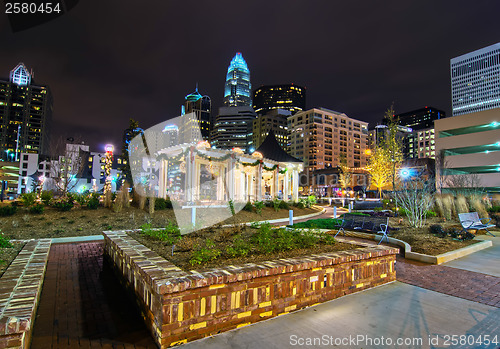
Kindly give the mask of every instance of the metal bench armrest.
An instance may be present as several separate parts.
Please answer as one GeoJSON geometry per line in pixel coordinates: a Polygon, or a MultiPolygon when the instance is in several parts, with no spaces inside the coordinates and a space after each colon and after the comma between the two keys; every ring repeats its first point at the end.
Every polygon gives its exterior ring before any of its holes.
{"type": "Polygon", "coordinates": [[[487,225],[488,225],[489,222],[490,224],[491,218],[489,218],[485,217],[485,218],[480,218],[481,223],[487,225]],[[488,219],[489,220],[485,223],[482,223],[482,220],[484,219],[488,219]]]}
{"type": "Polygon", "coordinates": [[[464,228],[464,229],[468,229],[472,227],[472,224],[473,226],[475,222],[476,223],[475,221],[465,220],[466,221],[462,221],[460,222],[464,228]],[[465,224],[468,222],[470,222],[470,226],[469,224],[466,228],[465,224]]]}

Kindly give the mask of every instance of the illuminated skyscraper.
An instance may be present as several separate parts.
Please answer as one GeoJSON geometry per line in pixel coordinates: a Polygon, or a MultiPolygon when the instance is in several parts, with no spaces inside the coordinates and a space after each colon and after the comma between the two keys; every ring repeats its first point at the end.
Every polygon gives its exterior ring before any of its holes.
{"type": "Polygon", "coordinates": [[[474,51],[452,59],[450,60],[451,78],[452,106],[452,115],[455,116],[500,107],[500,42],[493,45],[474,51]]]}
{"type": "Polygon", "coordinates": [[[227,71],[224,95],[224,105],[228,107],[239,106],[251,106],[251,92],[250,73],[247,64],[242,55],[238,52],[232,59],[227,71]]]}
{"type": "Polygon", "coordinates": [[[273,110],[279,109],[288,110],[293,114],[299,111],[305,110],[306,106],[306,88],[292,84],[283,85],[262,86],[254,91],[253,98],[253,107],[256,113],[263,115],[273,110]]]}
{"type": "Polygon", "coordinates": [[[211,127],[211,100],[209,96],[202,96],[198,91],[198,87],[194,92],[186,96],[184,104],[181,109],[181,115],[192,113],[195,113],[198,123],[197,127],[201,128],[200,129],[201,135],[204,140],[209,140],[209,138],[211,127]]]}
{"type": "Polygon", "coordinates": [[[39,86],[34,84],[32,75],[23,63],[19,63],[10,73],[10,77],[9,81],[0,81],[0,151],[3,155],[5,151],[15,158],[21,153],[37,153],[46,154],[48,150],[48,141],[49,129],[52,116],[52,96],[47,86],[39,86]]]}

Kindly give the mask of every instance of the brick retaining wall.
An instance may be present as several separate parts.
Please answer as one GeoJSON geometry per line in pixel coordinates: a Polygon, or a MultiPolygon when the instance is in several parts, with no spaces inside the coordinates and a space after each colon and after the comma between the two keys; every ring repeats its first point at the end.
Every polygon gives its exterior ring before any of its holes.
{"type": "Polygon", "coordinates": [[[0,348],[21,348],[25,349],[29,348],[33,327],[34,319],[40,296],[48,258],[51,243],[50,239],[28,241],[21,251],[0,279],[0,348]]]}
{"type": "Polygon", "coordinates": [[[283,259],[256,264],[252,263],[240,266],[229,266],[200,273],[194,271],[185,272],[156,254],[129,236],[123,231],[105,233],[105,253],[110,257],[128,285],[133,288],[143,311],[148,326],[151,330],[156,341],[164,348],[243,326],[343,296],[348,294],[393,281],[396,279],[394,264],[398,249],[370,245],[347,251],[320,254],[304,257],[283,259]]]}

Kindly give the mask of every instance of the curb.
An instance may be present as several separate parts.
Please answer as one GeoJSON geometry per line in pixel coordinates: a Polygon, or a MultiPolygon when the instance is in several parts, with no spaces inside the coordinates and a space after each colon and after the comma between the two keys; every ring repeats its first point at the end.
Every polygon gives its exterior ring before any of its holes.
{"type": "Polygon", "coordinates": [[[52,238],[52,244],[71,243],[78,242],[82,242],[95,241],[104,240],[104,236],[102,235],[92,235],[90,236],[86,236],[68,237],[56,238],[52,238]]]}
{"type": "MultiPolygon", "coordinates": [[[[389,243],[397,245],[404,249],[404,258],[430,264],[434,264],[438,265],[447,262],[469,255],[473,253],[487,248],[493,245],[491,240],[484,240],[476,239],[481,242],[475,244],[434,256],[420,253],[412,252],[411,249],[411,245],[401,240],[395,238],[389,237],[389,243]]],[[[357,237],[371,240],[380,241],[382,236],[359,232],[354,232],[348,231],[345,236],[357,237]]],[[[321,231],[333,231],[330,229],[321,229],[321,231]]]]}
{"type": "MultiPolygon", "coordinates": [[[[278,218],[280,219],[269,220],[265,220],[252,222],[240,223],[247,226],[249,226],[252,224],[259,223],[275,223],[288,222],[290,218],[278,218]]],[[[321,211],[313,213],[306,215],[295,217],[293,218],[294,222],[297,220],[310,218],[321,215],[327,210],[324,207],[321,211]]],[[[232,224],[225,224],[227,225],[223,225],[223,227],[229,227],[234,225],[232,224]]],[[[312,205],[315,207],[320,208],[319,206],[312,205]]]]}

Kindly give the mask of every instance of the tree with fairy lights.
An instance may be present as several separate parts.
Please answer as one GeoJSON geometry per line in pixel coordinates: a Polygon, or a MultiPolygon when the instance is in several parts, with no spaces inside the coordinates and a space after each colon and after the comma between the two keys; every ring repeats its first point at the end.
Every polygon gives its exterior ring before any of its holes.
{"type": "Polygon", "coordinates": [[[105,159],[104,169],[105,171],[105,181],[104,190],[105,206],[111,205],[110,201],[108,204],[108,197],[111,198],[111,177],[110,175],[112,166],[113,154],[114,146],[108,143],[105,147],[106,154],[105,159]]]}

